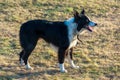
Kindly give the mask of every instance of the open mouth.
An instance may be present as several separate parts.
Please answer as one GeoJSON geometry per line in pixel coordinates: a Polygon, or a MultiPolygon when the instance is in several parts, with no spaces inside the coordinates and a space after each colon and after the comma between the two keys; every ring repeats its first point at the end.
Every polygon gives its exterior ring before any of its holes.
{"type": "Polygon", "coordinates": [[[91,32],[94,30],[92,28],[95,26],[97,26],[97,23],[95,23],[91,21],[90,21],[88,25],[87,27],[86,25],[86,29],[91,32]]]}
{"type": "Polygon", "coordinates": [[[93,31],[92,27],[90,26],[85,27],[91,32],[93,31]]]}

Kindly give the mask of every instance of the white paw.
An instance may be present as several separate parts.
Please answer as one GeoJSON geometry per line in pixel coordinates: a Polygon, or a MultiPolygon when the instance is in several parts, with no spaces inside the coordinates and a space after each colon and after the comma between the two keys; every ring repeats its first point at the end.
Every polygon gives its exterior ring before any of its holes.
{"type": "Polygon", "coordinates": [[[20,64],[21,66],[25,65],[25,64],[23,60],[23,59],[20,60],[20,64]]]}
{"type": "Polygon", "coordinates": [[[60,70],[60,72],[65,73],[69,72],[66,70],[60,70]]]}
{"type": "Polygon", "coordinates": [[[27,71],[28,70],[33,70],[33,69],[28,63],[26,66],[27,71]]]}
{"type": "Polygon", "coordinates": [[[67,73],[67,71],[64,67],[64,64],[59,64],[60,70],[60,72],[65,73],[67,73]]]}
{"type": "Polygon", "coordinates": [[[33,68],[31,67],[26,67],[26,70],[33,70],[33,68]]]}
{"type": "Polygon", "coordinates": [[[78,66],[76,66],[72,60],[70,63],[72,68],[77,69],[80,67],[78,66]]]}
{"type": "Polygon", "coordinates": [[[72,66],[72,68],[77,69],[81,68],[78,66],[72,66]]]}

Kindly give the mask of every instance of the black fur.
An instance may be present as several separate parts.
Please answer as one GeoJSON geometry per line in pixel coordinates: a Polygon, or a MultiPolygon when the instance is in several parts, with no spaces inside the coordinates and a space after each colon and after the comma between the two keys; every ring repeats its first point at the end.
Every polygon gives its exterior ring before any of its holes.
{"type": "MultiPolygon", "coordinates": [[[[68,47],[70,43],[69,44],[68,37],[65,36],[68,36],[68,32],[66,31],[68,31],[66,25],[64,25],[64,22],[52,22],[44,20],[32,20],[30,21],[29,21],[25,23],[21,26],[20,33],[20,43],[23,49],[23,50],[20,54],[20,58],[24,58],[23,59],[26,65],[27,63],[27,61],[30,54],[35,47],[39,38],[43,38],[46,42],[51,43],[60,48],[59,55],[62,55],[63,56],[65,51],[68,47]],[[25,56],[22,56],[23,55],[25,56]]],[[[62,62],[60,57],[59,56],[60,61],[58,62],[62,63],[63,61],[62,62]]]]}

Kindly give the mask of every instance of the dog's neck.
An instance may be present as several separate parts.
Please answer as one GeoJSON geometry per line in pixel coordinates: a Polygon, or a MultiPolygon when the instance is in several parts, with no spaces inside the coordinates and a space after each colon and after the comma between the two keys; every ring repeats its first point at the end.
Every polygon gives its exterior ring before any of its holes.
{"type": "Polygon", "coordinates": [[[72,32],[72,33],[74,36],[78,34],[77,28],[78,26],[77,22],[76,24],[75,21],[74,17],[70,18],[69,19],[65,21],[65,25],[67,25],[69,31],[72,32]]]}
{"type": "Polygon", "coordinates": [[[77,34],[79,33],[83,33],[85,29],[83,27],[79,32],[77,29],[78,25],[79,24],[75,23],[75,21],[74,17],[70,18],[69,19],[65,21],[65,24],[70,28],[75,30],[77,34]]]}
{"type": "Polygon", "coordinates": [[[74,23],[75,20],[73,16],[72,18],[69,18],[69,19],[65,21],[67,25],[74,23]]]}
{"type": "Polygon", "coordinates": [[[70,42],[71,42],[78,33],[77,29],[78,25],[76,22],[75,24],[74,17],[71,18],[65,21],[65,25],[67,26],[69,38],[70,42]]]}

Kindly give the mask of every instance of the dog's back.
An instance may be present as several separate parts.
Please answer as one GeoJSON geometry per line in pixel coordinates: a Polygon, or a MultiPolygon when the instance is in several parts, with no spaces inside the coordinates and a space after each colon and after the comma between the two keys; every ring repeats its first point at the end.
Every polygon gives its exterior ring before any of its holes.
{"type": "Polygon", "coordinates": [[[42,38],[49,43],[51,43],[57,46],[60,46],[61,42],[60,41],[64,40],[63,42],[67,41],[67,37],[65,36],[68,36],[68,32],[66,31],[68,31],[66,25],[64,25],[64,22],[57,22],[59,21],[53,22],[45,20],[32,20],[30,21],[29,21],[25,23],[23,23],[20,29],[20,42],[22,47],[24,47],[24,45],[26,45],[29,41],[32,42],[34,42],[31,40],[35,40],[36,41],[40,38],[42,38]]]}

